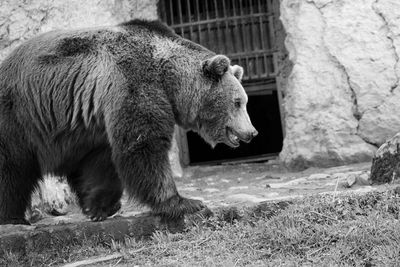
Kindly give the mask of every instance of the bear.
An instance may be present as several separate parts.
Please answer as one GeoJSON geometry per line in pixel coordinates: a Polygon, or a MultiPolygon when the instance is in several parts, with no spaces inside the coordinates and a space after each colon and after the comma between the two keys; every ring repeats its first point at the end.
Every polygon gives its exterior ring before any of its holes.
{"type": "Polygon", "coordinates": [[[222,142],[231,147],[238,147],[241,141],[248,142],[257,135],[246,110],[247,96],[241,84],[244,69],[238,65],[231,66],[229,58],[213,52],[176,34],[167,26],[159,21],[133,20],[119,25],[75,30],[53,31],[39,35],[25,42],[15,49],[0,65],[0,224],[30,224],[23,216],[31,201],[31,195],[43,175],[50,174],[66,177],[71,188],[76,194],[83,213],[94,221],[101,221],[116,213],[121,208],[120,199],[125,189],[130,198],[151,208],[152,212],[161,218],[174,219],[200,211],[207,207],[201,201],[184,197],[179,194],[172,177],[168,157],[175,124],[198,133],[212,146],[222,142]]]}

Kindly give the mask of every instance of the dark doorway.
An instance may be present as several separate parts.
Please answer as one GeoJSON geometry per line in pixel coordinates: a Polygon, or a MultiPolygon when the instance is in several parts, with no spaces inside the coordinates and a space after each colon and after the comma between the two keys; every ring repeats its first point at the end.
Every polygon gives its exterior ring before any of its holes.
{"type": "Polygon", "coordinates": [[[174,29],[177,34],[200,44],[217,53],[226,54],[231,60],[233,64],[241,65],[244,69],[243,85],[249,97],[247,108],[251,119],[259,134],[250,144],[242,144],[238,149],[232,149],[223,144],[219,144],[213,149],[196,134],[192,132],[181,133],[182,140],[178,141],[181,150],[185,150],[183,162],[187,164],[197,164],[207,162],[221,162],[265,158],[270,158],[277,155],[282,149],[283,137],[280,110],[280,93],[277,89],[275,80],[276,74],[276,68],[274,60],[274,54],[277,49],[275,41],[275,24],[279,15],[279,0],[160,0],[159,4],[160,18],[174,29]]]}
{"type": "Polygon", "coordinates": [[[213,149],[200,137],[196,133],[190,132],[187,133],[187,139],[189,146],[189,154],[192,165],[193,164],[212,161],[223,161],[237,159],[256,159],[262,157],[269,157],[275,155],[281,151],[282,145],[282,140],[281,119],[279,114],[275,111],[279,109],[276,91],[272,91],[271,93],[260,95],[250,95],[248,103],[248,112],[251,118],[253,124],[260,133],[257,137],[252,140],[250,144],[241,143],[240,147],[235,149],[229,147],[224,144],[219,144],[213,149]]]}

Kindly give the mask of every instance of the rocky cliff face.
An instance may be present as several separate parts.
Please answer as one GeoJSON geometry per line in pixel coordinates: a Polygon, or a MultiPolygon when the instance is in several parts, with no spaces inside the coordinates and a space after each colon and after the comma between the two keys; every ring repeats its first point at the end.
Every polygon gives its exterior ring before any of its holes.
{"type": "Polygon", "coordinates": [[[286,136],[280,157],[288,166],[301,168],[313,165],[330,165],[367,160],[371,159],[376,148],[388,138],[400,131],[400,89],[399,85],[400,69],[399,65],[400,39],[400,0],[281,0],[281,19],[287,34],[285,42],[293,67],[285,89],[284,110],[285,114],[286,136]]]}
{"type": "Polygon", "coordinates": [[[80,28],[103,25],[110,25],[136,18],[157,19],[157,4],[158,0],[87,0],[83,1],[77,0],[62,1],[50,0],[33,1],[17,0],[2,0],[0,3],[0,62],[12,50],[23,41],[32,37],[42,32],[59,29],[67,29],[80,28]]]}

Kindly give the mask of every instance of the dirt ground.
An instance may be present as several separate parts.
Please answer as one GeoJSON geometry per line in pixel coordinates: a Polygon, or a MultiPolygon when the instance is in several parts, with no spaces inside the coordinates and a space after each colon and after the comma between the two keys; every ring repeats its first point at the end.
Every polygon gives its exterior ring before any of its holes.
{"type": "MultiPolygon", "coordinates": [[[[363,193],[386,188],[390,185],[370,186],[369,179],[370,163],[364,163],[328,168],[312,168],[299,172],[291,172],[286,170],[276,162],[271,162],[230,165],[210,166],[193,166],[185,169],[183,177],[175,179],[180,193],[184,196],[192,198],[201,199],[208,207],[213,208],[232,206],[252,206],[265,201],[283,200],[315,194],[330,194],[334,195],[344,193],[363,193]]],[[[54,216],[46,215],[44,219],[39,220],[35,225],[45,225],[63,223],[71,223],[88,220],[81,213],[78,207],[72,205],[68,209],[68,213],[63,216],[54,216]]],[[[124,196],[122,208],[115,216],[132,216],[147,211],[147,209],[129,201],[124,196]]]]}

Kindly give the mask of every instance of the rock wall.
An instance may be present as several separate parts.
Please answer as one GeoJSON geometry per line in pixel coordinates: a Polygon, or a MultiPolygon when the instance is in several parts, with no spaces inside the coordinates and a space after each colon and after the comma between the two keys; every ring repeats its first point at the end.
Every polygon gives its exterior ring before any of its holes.
{"type": "Polygon", "coordinates": [[[284,105],[286,132],[283,149],[280,155],[281,160],[290,167],[302,168],[314,165],[331,165],[370,160],[377,147],[400,130],[400,89],[399,85],[400,69],[399,64],[400,42],[400,1],[396,0],[281,0],[281,19],[287,34],[285,42],[293,68],[286,82],[284,105]]]}
{"type": "Polygon", "coordinates": [[[60,1],[56,0],[0,0],[0,61],[12,50],[23,41],[32,37],[40,33],[58,29],[68,29],[79,28],[103,25],[111,25],[135,18],[157,19],[157,4],[158,0],[87,0],[83,1],[77,0],[60,1]]]}

